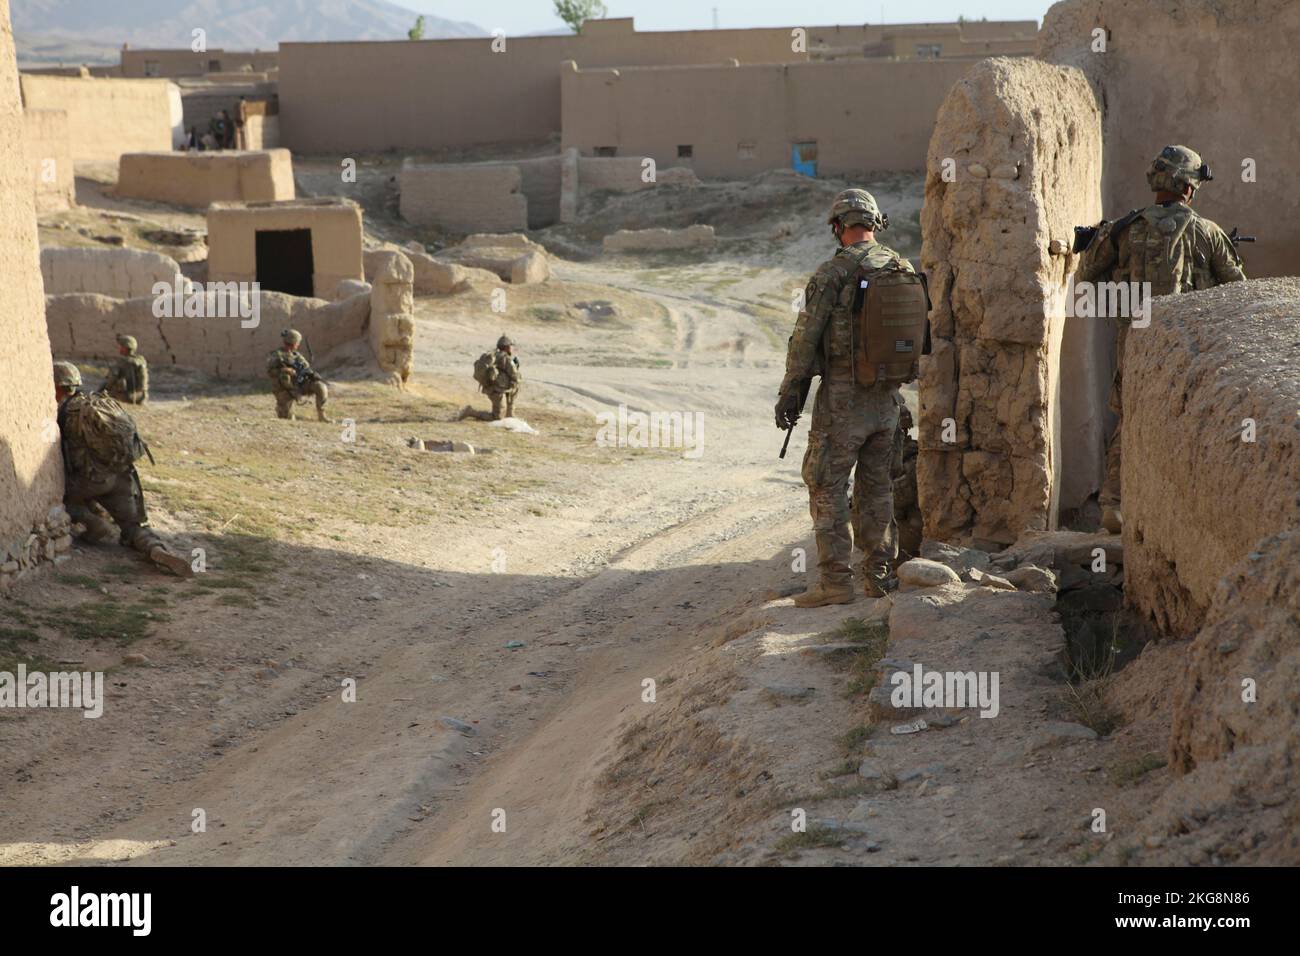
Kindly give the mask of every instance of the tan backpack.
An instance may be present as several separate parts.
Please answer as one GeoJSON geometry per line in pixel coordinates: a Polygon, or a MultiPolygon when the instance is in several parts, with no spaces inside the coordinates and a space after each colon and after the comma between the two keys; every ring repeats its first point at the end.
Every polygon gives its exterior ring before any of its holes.
{"type": "Polygon", "coordinates": [[[856,277],[859,289],[854,304],[853,342],[854,376],[857,385],[870,385],[880,382],[899,384],[915,380],[919,374],[919,357],[929,352],[928,313],[930,306],[925,274],[910,271],[896,260],[878,268],[860,270],[856,277]]]}
{"type": "Polygon", "coordinates": [[[60,409],[60,423],[66,451],[72,453],[78,470],[87,470],[107,474],[115,474],[127,469],[148,452],[148,448],[138,434],[134,421],[115,399],[102,392],[78,394],[60,409]]]}

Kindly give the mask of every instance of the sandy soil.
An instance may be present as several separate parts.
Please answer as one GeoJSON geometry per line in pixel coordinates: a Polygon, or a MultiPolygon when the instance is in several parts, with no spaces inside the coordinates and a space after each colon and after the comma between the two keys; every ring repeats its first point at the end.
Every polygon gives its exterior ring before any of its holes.
{"type": "MultiPolygon", "coordinates": [[[[551,283],[511,290],[507,314],[492,313],[486,289],[418,301],[417,381],[405,396],[337,374],[332,413],[356,422],[356,441],[343,441],[339,425],[277,422],[262,391],[161,373],[157,398],[138,415],[160,464],[142,469],[156,524],[180,546],[207,548],[210,571],[189,583],[161,577],[119,548],[79,548],[74,561],[21,584],[1,606],[4,657],[107,670],[111,694],[102,719],[52,711],[7,713],[0,720],[0,862],[197,864],[946,863],[1069,863],[1140,852],[1137,812],[1166,769],[1123,770],[1162,744],[1158,725],[1101,740],[1041,739],[1045,725],[1070,719],[1066,688],[1043,663],[1059,651],[1060,629],[1040,598],[956,589],[936,609],[912,596],[803,613],[787,597],[808,584],[794,549],[812,550],[799,468],[807,428],[800,427],[783,462],[770,413],[792,316],[789,301],[827,247],[818,209],[840,184],[821,182],[767,218],[736,225],[710,256],[557,260],[551,283]],[[887,652],[926,655],[927,665],[980,659],[1005,671],[1015,690],[1006,721],[967,720],[941,731],[900,737],[869,717],[863,675],[871,660],[853,642],[891,613],[900,620],[887,652]],[[468,366],[503,331],[519,342],[526,383],[516,412],[541,432],[530,436],[454,419],[460,405],[476,401],[468,366]],[[700,451],[597,446],[598,414],[618,408],[701,415],[700,451]],[[450,457],[407,448],[407,437],[466,439],[492,454],[450,457]],[[884,789],[857,773],[862,760],[877,761],[896,785],[884,789]],[[1092,835],[1085,820],[1095,806],[1110,808],[1112,833],[1092,835]],[[810,831],[791,833],[793,809],[806,810],[810,831]]],[[[912,256],[919,182],[876,186],[912,256]]],[[[409,239],[377,208],[371,232],[378,238],[409,239]]],[[[135,209],[173,227],[196,224],[191,214],[135,209]]],[[[380,168],[367,188],[385,189],[380,168]]]]}

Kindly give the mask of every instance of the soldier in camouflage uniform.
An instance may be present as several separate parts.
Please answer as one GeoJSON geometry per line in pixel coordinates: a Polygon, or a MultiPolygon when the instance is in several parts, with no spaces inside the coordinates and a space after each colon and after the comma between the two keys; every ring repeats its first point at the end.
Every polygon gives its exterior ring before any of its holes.
{"type": "Polygon", "coordinates": [[[495,381],[487,390],[492,406],[492,420],[498,420],[504,417],[513,417],[513,409],[521,381],[521,376],[519,359],[514,353],[514,342],[507,336],[503,335],[498,340],[493,358],[497,373],[495,381]]]}
{"type": "Polygon", "coordinates": [[[513,408],[522,378],[519,359],[514,353],[514,342],[507,336],[501,335],[493,352],[484,352],[475,364],[475,379],[479,382],[481,391],[488,395],[492,405],[491,412],[476,409],[469,405],[464,406],[456,420],[472,419],[482,421],[494,421],[513,416],[513,408]]]}
{"type": "MultiPolygon", "coordinates": [[[[913,425],[913,418],[901,394],[896,392],[899,409],[899,422],[894,437],[891,476],[893,481],[894,526],[899,554],[903,561],[919,555],[923,526],[922,516],[919,506],[916,468],[919,448],[917,440],[909,436],[913,425]]],[[[861,492],[860,483],[854,482],[854,508],[858,509],[858,497],[861,492]]]]}
{"type": "MultiPolygon", "coordinates": [[[[1196,214],[1190,205],[1198,187],[1212,179],[1208,166],[1196,152],[1181,145],[1166,146],[1150,165],[1146,180],[1156,195],[1154,204],[1135,211],[1114,223],[1103,223],[1082,257],[1074,282],[1149,282],[1152,297],[1199,290],[1246,278],[1239,255],[1230,239],[1217,224],[1196,214]]],[[[1116,534],[1123,528],[1120,504],[1121,423],[1117,423],[1106,450],[1106,474],[1099,500],[1103,510],[1102,524],[1116,534]]],[[[1122,414],[1122,360],[1131,317],[1120,317],[1116,350],[1116,370],[1110,397],[1110,409],[1118,416],[1122,414]]]]}
{"type": "Polygon", "coordinates": [[[56,362],[54,366],[55,391],[58,404],[57,420],[60,431],[65,473],[64,505],[71,519],[85,528],[84,537],[93,543],[104,542],[113,536],[113,522],[117,525],[119,542],[145,555],[160,568],[183,577],[193,576],[191,564],[185,557],[171,552],[149,525],[138,474],[132,461],[106,462],[100,449],[87,442],[84,431],[76,426],[86,404],[104,403],[111,413],[118,415],[132,433],[129,440],[143,449],[129,416],[114,400],[101,394],[90,396],[81,391],[82,379],[77,367],[67,362],[56,362]]]}
{"type": "Polygon", "coordinates": [[[880,598],[890,587],[891,564],[898,552],[893,525],[891,465],[899,415],[896,386],[883,381],[869,386],[857,385],[853,374],[852,331],[856,283],[851,281],[862,264],[874,270],[895,261],[912,271],[898,253],[876,241],[874,233],[889,224],[871,195],[863,190],[850,188],[835,198],[828,221],[841,248],[819,267],[806,287],[804,304],[789,343],[785,373],[775,408],[777,427],[787,430],[797,422],[807,385],[815,375],[821,375],[801,474],[809,492],[819,563],[819,583],[794,599],[799,607],[849,603],[854,599],[851,559],[857,545],[866,595],[880,598]],[[849,478],[856,468],[852,512],[849,503],[849,478]]]}
{"type": "Polygon", "coordinates": [[[309,396],[314,396],[318,421],[330,422],[324,411],[328,398],[328,388],[298,350],[303,335],[293,329],[284,329],[281,334],[283,347],[270,353],[267,363],[267,373],[271,381],[276,403],[277,416],[283,419],[294,420],[294,402],[309,396]]]}
{"type": "Polygon", "coordinates": [[[137,343],[135,338],[129,335],[119,334],[116,338],[119,348],[120,357],[111,369],[102,389],[119,402],[133,404],[144,404],[148,397],[148,365],[144,357],[137,354],[137,343]]]}

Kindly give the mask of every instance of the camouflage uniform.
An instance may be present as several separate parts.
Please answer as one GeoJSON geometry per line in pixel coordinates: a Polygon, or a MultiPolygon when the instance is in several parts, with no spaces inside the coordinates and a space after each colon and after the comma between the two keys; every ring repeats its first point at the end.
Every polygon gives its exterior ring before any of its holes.
{"type": "MultiPolygon", "coordinates": [[[[1240,258],[1230,239],[1216,223],[1201,217],[1183,200],[1169,200],[1137,210],[1115,224],[1103,224],[1085,253],[1075,278],[1076,282],[1150,283],[1152,297],[1205,289],[1246,278],[1240,258]]],[[[1130,319],[1124,316],[1118,323],[1115,374],[1108,404],[1118,420],[1106,448],[1106,475],[1098,500],[1107,513],[1106,524],[1115,532],[1119,527],[1121,445],[1122,363],[1130,319]]],[[[1183,146],[1168,146],[1153,162],[1146,176],[1153,191],[1182,192],[1184,182],[1195,188],[1212,178],[1199,155],[1183,146]]]]}
{"type": "Polygon", "coordinates": [[[497,377],[491,386],[486,390],[492,405],[492,420],[498,420],[504,417],[512,417],[514,405],[521,382],[521,375],[518,357],[505,350],[513,347],[513,343],[508,337],[502,336],[493,355],[493,363],[497,370],[497,377]]]}
{"type": "Polygon", "coordinates": [[[302,339],[301,334],[291,328],[281,332],[285,347],[271,352],[267,362],[267,374],[271,381],[276,403],[276,410],[278,418],[294,420],[294,402],[309,396],[314,396],[318,420],[325,422],[331,421],[323,411],[328,399],[328,387],[311,368],[306,359],[294,348],[288,347],[298,345],[302,339]]]}
{"type": "MultiPolygon", "coordinates": [[[[897,549],[901,556],[906,559],[919,555],[923,528],[922,516],[919,506],[916,468],[919,447],[917,440],[910,437],[913,419],[901,395],[895,392],[898,396],[899,412],[899,422],[894,437],[891,473],[893,484],[894,521],[897,533],[897,549]]],[[[855,481],[854,502],[856,509],[859,486],[855,481]]]]}
{"type": "Polygon", "coordinates": [[[111,369],[102,389],[119,402],[133,404],[144,404],[148,398],[148,365],[144,357],[136,354],[137,344],[133,336],[120,335],[116,337],[119,345],[127,349],[128,354],[120,357],[111,369]]]}
{"type": "MultiPolygon", "coordinates": [[[[842,247],[816,270],[805,291],[805,302],[789,343],[781,396],[788,396],[817,374],[820,378],[801,475],[808,488],[817,547],[821,590],[839,593],[851,588],[853,571],[850,562],[856,545],[868,594],[879,595],[897,552],[891,473],[895,435],[899,418],[896,385],[884,382],[865,387],[854,382],[852,343],[853,305],[857,289],[852,280],[861,264],[875,270],[897,260],[912,271],[898,253],[873,239],[842,247]],[[856,466],[852,510],[849,503],[849,479],[856,466]]],[[[874,211],[874,200],[860,190],[847,191],[867,196],[874,211]]],[[[846,226],[854,224],[851,216],[839,219],[846,226]]],[[[888,221],[876,211],[878,226],[888,221]]]]}
{"type": "Polygon", "coordinates": [[[72,391],[59,402],[57,414],[65,471],[64,506],[72,521],[85,527],[84,538],[93,543],[102,543],[112,538],[116,523],[120,545],[130,547],[148,557],[161,568],[182,576],[192,576],[193,570],[186,559],[169,551],[160,537],[149,526],[139,477],[133,463],[115,469],[107,467],[67,424],[92,397],[80,391],[81,379],[78,370],[69,363],[61,362],[54,365],[55,384],[72,391]]]}

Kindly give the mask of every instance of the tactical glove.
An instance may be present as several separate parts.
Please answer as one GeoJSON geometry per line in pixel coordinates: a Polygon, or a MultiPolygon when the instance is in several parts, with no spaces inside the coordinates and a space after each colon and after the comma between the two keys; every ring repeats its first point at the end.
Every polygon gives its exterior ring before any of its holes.
{"type": "Polygon", "coordinates": [[[801,415],[801,398],[799,389],[795,388],[791,390],[782,391],[779,395],[775,407],[775,419],[777,427],[782,430],[787,430],[793,428],[801,415]]]}

